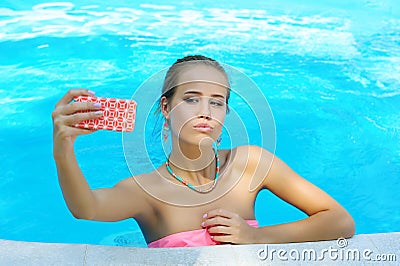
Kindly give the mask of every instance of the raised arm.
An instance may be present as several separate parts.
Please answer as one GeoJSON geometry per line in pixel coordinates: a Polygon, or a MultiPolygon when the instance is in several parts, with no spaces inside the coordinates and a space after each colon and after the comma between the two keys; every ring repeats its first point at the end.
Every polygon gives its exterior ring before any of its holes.
{"type": "MultiPolygon", "coordinates": [[[[296,242],[326,240],[336,239],[340,237],[350,237],[354,235],[355,229],[354,221],[350,215],[342,206],[326,193],[297,174],[279,158],[274,157],[271,168],[263,183],[264,187],[285,201],[306,213],[309,217],[299,221],[283,224],[263,227],[258,229],[256,236],[256,242],[263,243],[275,243],[296,242]]],[[[270,158],[266,151],[262,150],[263,155],[260,157],[270,158]]]]}
{"type": "Polygon", "coordinates": [[[112,188],[91,190],[79,166],[74,153],[74,143],[77,136],[92,133],[92,130],[81,129],[73,127],[74,124],[84,120],[101,117],[102,113],[100,107],[92,103],[84,103],[72,102],[74,96],[85,95],[93,95],[94,93],[84,89],[70,90],[57,104],[52,114],[53,122],[53,155],[56,163],[59,181],[64,197],[70,211],[76,218],[89,220],[116,221],[136,216],[140,211],[145,209],[145,203],[142,196],[140,198],[141,191],[131,178],[122,181],[112,188]],[[89,112],[79,113],[84,110],[89,110],[89,112]],[[136,195],[135,200],[132,200],[132,195],[136,195]]]}

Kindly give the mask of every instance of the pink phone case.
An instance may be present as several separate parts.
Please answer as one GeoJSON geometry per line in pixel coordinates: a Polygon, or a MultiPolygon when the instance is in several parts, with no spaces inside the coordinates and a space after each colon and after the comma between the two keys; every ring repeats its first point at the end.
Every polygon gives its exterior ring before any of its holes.
{"type": "Polygon", "coordinates": [[[129,132],[133,131],[135,123],[136,111],[136,102],[132,100],[110,98],[106,98],[91,96],[79,96],[73,98],[77,102],[86,102],[101,103],[101,111],[103,111],[103,116],[97,119],[82,121],[74,126],[86,129],[96,129],[111,130],[121,132],[129,132]]]}

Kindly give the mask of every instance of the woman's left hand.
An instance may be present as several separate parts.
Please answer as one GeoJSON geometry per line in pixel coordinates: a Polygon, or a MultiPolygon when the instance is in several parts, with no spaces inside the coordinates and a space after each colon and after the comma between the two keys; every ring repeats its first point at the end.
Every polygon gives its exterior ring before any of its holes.
{"type": "Polygon", "coordinates": [[[204,220],[202,224],[201,223],[202,227],[207,229],[213,240],[219,242],[237,244],[245,244],[254,243],[257,229],[247,224],[245,220],[237,214],[223,209],[216,209],[208,212],[203,216],[204,220]]]}

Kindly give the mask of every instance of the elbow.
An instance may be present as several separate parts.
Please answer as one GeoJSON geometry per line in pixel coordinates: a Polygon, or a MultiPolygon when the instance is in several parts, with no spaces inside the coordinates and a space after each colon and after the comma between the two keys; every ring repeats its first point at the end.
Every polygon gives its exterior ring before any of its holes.
{"type": "Polygon", "coordinates": [[[72,213],[72,214],[75,219],[82,220],[92,220],[92,219],[91,217],[79,214],[76,214],[72,213]]]}
{"type": "Polygon", "coordinates": [[[355,228],[356,228],[354,219],[352,217],[347,211],[344,211],[344,213],[340,215],[338,222],[339,231],[338,229],[339,234],[338,237],[350,238],[354,236],[355,232],[355,228]]]}
{"type": "Polygon", "coordinates": [[[94,220],[95,216],[93,212],[81,212],[70,210],[70,211],[74,218],[78,219],[79,220],[94,220]]]}

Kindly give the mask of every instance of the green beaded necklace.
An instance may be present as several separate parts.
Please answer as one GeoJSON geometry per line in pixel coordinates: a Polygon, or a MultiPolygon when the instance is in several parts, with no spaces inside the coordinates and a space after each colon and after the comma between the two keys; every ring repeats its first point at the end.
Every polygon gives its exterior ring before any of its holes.
{"type": "Polygon", "coordinates": [[[213,190],[215,187],[219,177],[220,167],[220,163],[218,155],[218,151],[216,148],[214,149],[216,161],[216,171],[214,180],[212,185],[210,188],[202,190],[195,187],[192,184],[188,183],[180,177],[175,174],[172,170],[169,165],[169,158],[167,159],[166,164],[166,168],[171,175],[180,182],[189,188],[199,193],[207,193],[213,190]]]}

